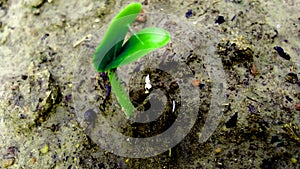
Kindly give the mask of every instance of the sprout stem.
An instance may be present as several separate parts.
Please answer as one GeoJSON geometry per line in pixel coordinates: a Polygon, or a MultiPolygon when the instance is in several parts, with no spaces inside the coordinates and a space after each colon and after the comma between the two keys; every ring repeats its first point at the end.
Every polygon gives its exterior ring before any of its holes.
{"type": "Polygon", "coordinates": [[[130,116],[134,109],[134,107],[130,100],[117,75],[114,68],[114,70],[108,70],[108,76],[113,90],[112,91],[114,92],[117,99],[122,108],[125,113],[127,119],[129,119],[130,116]]]}

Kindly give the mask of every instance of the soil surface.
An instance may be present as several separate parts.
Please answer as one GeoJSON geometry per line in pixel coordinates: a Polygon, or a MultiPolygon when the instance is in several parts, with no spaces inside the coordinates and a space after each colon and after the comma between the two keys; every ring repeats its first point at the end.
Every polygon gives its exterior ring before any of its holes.
{"type": "Polygon", "coordinates": [[[152,26],[164,28],[171,33],[171,42],[164,47],[134,62],[117,69],[118,75],[136,109],[132,118],[150,123],[135,123],[126,119],[106,76],[93,70],[92,56],[114,16],[127,5],[137,1],[127,0],[83,0],[79,1],[47,0],[0,0],[0,137],[0,148],[1,168],[172,168],[300,168],[300,37],[300,0],[214,0],[208,1],[182,0],[142,0],[144,14],[131,27],[133,32],[152,26]],[[149,138],[160,134],[178,122],[186,125],[174,129],[171,140],[159,139],[148,142],[163,147],[172,146],[167,149],[155,149],[153,145],[141,144],[137,152],[134,146],[138,140],[130,138],[149,138]],[[149,74],[152,87],[149,92],[145,90],[145,78],[149,74]],[[158,154],[151,157],[150,152],[158,154]]]}

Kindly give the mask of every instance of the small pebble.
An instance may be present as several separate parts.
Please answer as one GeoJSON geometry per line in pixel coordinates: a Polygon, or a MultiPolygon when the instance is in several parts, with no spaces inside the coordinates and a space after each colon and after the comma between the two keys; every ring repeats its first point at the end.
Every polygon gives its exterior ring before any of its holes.
{"type": "Polygon", "coordinates": [[[255,65],[256,64],[252,64],[251,69],[250,67],[251,73],[251,74],[255,76],[259,74],[259,73],[255,65]]]}
{"type": "Polygon", "coordinates": [[[201,89],[203,89],[205,85],[201,83],[199,87],[201,89]]]}
{"type": "Polygon", "coordinates": [[[70,102],[72,100],[72,96],[73,95],[69,94],[65,96],[65,100],[68,102],[70,102]]]}
{"type": "Polygon", "coordinates": [[[36,161],[36,158],[34,157],[31,158],[31,162],[33,165],[36,161]]]}
{"type": "Polygon", "coordinates": [[[220,148],[216,148],[215,150],[215,154],[220,154],[222,151],[222,149],[220,148]]]}
{"type": "Polygon", "coordinates": [[[44,2],[44,0],[29,0],[30,5],[33,7],[37,7],[41,6],[44,2]]]}
{"type": "Polygon", "coordinates": [[[248,108],[251,113],[258,114],[259,113],[255,108],[253,105],[249,104],[248,107],[248,108]]]}
{"type": "Polygon", "coordinates": [[[40,9],[36,8],[33,8],[32,13],[35,15],[39,15],[40,13],[40,9]]]}
{"type": "Polygon", "coordinates": [[[13,165],[15,161],[15,158],[6,158],[8,159],[3,159],[2,162],[2,168],[7,168],[13,165]]]}
{"type": "Polygon", "coordinates": [[[224,16],[218,16],[215,22],[215,23],[220,25],[221,24],[225,22],[224,16]]]}
{"type": "Polygon", "coordinates": [[[275,46],[274,48],[277,52],[279,55],[280,56],[285,59],[288,60],[290,60],[291,56],[290,58],[289,54],[285,53],[283,48],[278,46],[275,46]]]}
{"type": "Polygon", "coordinates": [[[200,85],[200,80],[195,79],[195,80],[192,81],[192,85],[195,87],[201,86],[200,85]]]}
{"type": "Polygon", "coordinates": [[[40,150],[41,153],[44,154],[48,153],[49,149],[49,148],[48,144],[45,144],[40,150]]]}
{"type": "Polygon", "coordinates": [[[143,9],[142,9],[138,16],[136,17],[136,21],[139,22],[143,23],[147,21],[147,17],[146,14],[143,9]]]}
{"type": "Polygon", "coordinates": [[[21,79],[24,80],[25,80],[29,77],[26,75],[21,75],[21,79]]]}
{"type": "Polygon", "coordinates": [[[295,106],[295,110],[300,111],[300,103],[297,103],[295,106]]]}
{"type": "Polygon", "coordinates": [[[191,17],[193,13],[191,9],[189,9],[187,13],[186,11],[185,17],[186,15],[186,18],[190,18],[191,17]]]}
{"type": "Polygon", "coordinates": [[[293,164],[297,164],[298,160],[295,158],[291,158],[290,160],[293,164]]]}

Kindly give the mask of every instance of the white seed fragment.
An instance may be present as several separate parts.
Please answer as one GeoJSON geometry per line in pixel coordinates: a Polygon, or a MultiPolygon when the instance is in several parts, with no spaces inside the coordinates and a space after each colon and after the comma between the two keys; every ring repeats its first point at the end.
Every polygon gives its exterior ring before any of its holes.
{"type": "Polygon", "coordinates": [[[149,89],[153,88],[152,87],[152,85],[150,83],[150,78],[149,74],[148,74],[145,79],[145,84],[146,82],[145,87],[146,90],[145,93],[149,93],[149,89]]]}
{"type": "Polygon", "coordinates": [[[175,110],[175,101],[173,99],[173,103],[172,112],[176,111],[175,110]]]}

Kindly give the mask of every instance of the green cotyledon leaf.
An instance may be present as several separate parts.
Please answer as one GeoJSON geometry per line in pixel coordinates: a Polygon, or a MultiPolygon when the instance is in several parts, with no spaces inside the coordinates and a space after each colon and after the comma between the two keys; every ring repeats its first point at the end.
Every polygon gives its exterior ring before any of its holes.
{"type": "Polygon", "coordinates": [[[166,45],[170,40],[170,36],[169,32],[163,29],[154,27],[149,27],[143,29],[136,34],[130,37],[130,39],[123,45],[118,57],[111,61],[105,68],[105,70],[108,70],[133,62],[149,53],[157,49],[166,45]]]}
{"type": "Polygon", "coordinates": [[[105,67],[113,60],[117,57],[121,50],[122,45],[127,32],[128,32],[129,27],[135,20],[137,16],[140,12],[142,8],[141,4],[139,3],[132,3],[125,7],[112,21],[103,39],[97,48],[95,53],[94,54],[93,58],[93,62],[95,69],[99,72],[103,72],[105,71],[105,67]]]}

